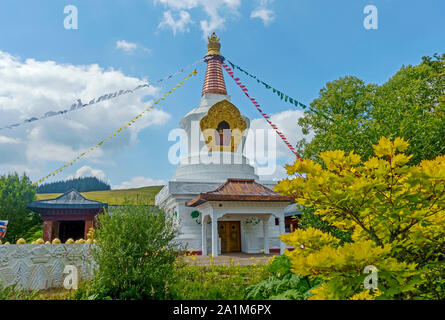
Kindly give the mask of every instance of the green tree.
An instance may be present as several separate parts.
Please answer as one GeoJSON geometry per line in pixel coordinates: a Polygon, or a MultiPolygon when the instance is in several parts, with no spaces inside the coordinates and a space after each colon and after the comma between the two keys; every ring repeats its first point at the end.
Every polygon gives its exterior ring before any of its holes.
{"type": "Polygon", "coordinates": [[[305,112],[305,116],[299,119],[299,123],[306,135],[312,130],[315,136],[309,143],[304,139],[298,142],[297,147],[304,157],[314,159],[321,163],[318,154],[328,150],[343,150],[347,152],[353,151],[365,160],[373,155],[372,145],[377,143],[381,135],[390,138],[401,137],[410,142],[408,153],[413,155],[410,164],[417,164],[424,159],[433,159],[438,155],[445,154],[445,53],[441,56],[424,57],[418,66],[404,66],[390,79],[382,85],[366,84],[356,77],[349,76],[327,83],[325,88],[320,90],[320,95],[311,104],[312,108],[327,115],[332,121],[328,120],[322,116],[309,110],[305,112]]]}
{"type": "Polygon", "coordinates": [[[20,176],[16,173],[5,175],[0,176],[0,220],[9,220],[6,236],[2,241],[8,241],[14,243],[20,238],[25,238],[26,241],[32,240],[33,235],[42,228],[42,222],[41,218],[38,214],[34,213],[27,208],[27,204],[32,201],[35,200],[36,190],[31,181],[26,175],[20,176]]]}
{"type": "Polygon", "coordinates": [[[175,262],[181,249],[174,239],[178,234],[174,221],[168,217],[159,208],[148,206],[125,205],[110,210],[98,218],[97,244],[92,252],[96,267],[90,295],[95,295],[99,300],[109,297],[113,299],[165,299],[168,294],[168,280],[173,278],[173,274],[175,270],[175,262]]]}
{"type": "Polygon", "coordinates": [[[311,291],[315,294],[311,299],[370,299],[378,296],[365,290],[363,283],[365,275],[363,271],[366,266],[373,265],[378,268],[378,295],[384,299],[445,299],[445,155],[441,155],[432,160],[424,160],[418,165],[407,166],[411,156],[404,153],[410,145],[404,140],[399,138],[392,140],[382,137],[374,148],[375,156],[364,161],[354,152],[346,153],[340,150],[323,152],[319,155],[324,166],[312,160],[297,161],[286,168],[290,177],[281,181],[275,188],[280,193],[294,197],[297,204],[316,208],[315,215],[343,231],[351,234],[351,242],[343,242],[329,233],[315,228],[297,229],[294,233],[282,235],[280,239],[297,249],[286,253],[291,259],[292,271],[301,275],[324,280],[322,286],[311,291]]]}

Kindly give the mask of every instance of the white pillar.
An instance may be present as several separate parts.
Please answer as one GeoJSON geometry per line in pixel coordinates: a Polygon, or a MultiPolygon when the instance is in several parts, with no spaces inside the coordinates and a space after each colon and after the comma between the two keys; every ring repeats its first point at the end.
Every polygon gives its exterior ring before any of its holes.
{"type": "Polygon", "coordinates": [[[212,255],[213,257],[217,257],[218,255],[218,228],[216,214],[212,213],[212,219],[211,223],[212,227],[212,255]]]}
{"type": "Polygon", "coordinates": [[[264,244],[264,252],[265,254],[269,254],[270,253],[269,246],[269,217],[268,217],[262,220],[263,224],[264,244]]]}
{"type": "MultiPolygon", "coordinates": [[[[285,232],[285,223],[284,214],[281,214],[279,217],[279,223],[280,235],[284,234],[285,232]]],[[[280,241],[280,254],[283,254],[285,249],[286,249],[286,244],[284,242],[280,241]]]]}
{"type": "Polygon", "coordinates": [[[206,216],[203,216],[202,219],[202,255],[207,255],[207,225],[206,216]]]}

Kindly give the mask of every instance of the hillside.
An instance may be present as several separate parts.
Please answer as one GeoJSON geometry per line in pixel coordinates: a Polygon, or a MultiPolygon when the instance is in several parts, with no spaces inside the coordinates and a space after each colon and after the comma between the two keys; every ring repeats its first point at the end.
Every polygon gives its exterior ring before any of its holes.
{"type": "MultiPolygon", "coordinates": [[[[161,190],[163,186],[150,186],[141,188],[118,190],[111,190],[99,191],[83,192],[81,193],[84,197],[88,199],[107,203],[110,205],[117,205],[122,204],[127,201],[131,203],[138,204],[146,204],[150,205],[154,204],[154,199],[156,194],[161,190]]],[[[60,193],[48,193],[46,194],[37,194],[37,200],[43,200],[55,198],[61,195],[60,193]]]]}

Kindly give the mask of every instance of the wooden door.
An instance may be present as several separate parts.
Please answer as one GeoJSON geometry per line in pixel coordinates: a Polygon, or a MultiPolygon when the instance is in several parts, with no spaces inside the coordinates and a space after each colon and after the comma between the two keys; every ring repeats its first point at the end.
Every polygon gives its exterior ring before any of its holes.
{"type": "Polygon", "coordinates": [[[218,226],[219,236],[221,239],[221,253],[228,252],[241,252],[241,244],[240,221],[218,221],[218,226]]]}

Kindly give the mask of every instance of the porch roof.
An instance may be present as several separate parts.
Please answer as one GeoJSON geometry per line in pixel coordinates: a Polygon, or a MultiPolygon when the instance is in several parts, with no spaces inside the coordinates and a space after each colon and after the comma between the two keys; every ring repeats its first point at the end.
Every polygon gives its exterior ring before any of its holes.
{"type": "Polygon", "coordinates": [[[293,197],[284,196],[258,183],[253,179],[237,179],[229,178],[226,182],[216,189],[216,190],[204,193],[201,193],[193,199],[187,202],[186,205],[190,207],[195,207],[207,201],[254,201],[277,202],[293,202],[293,197]]]}

